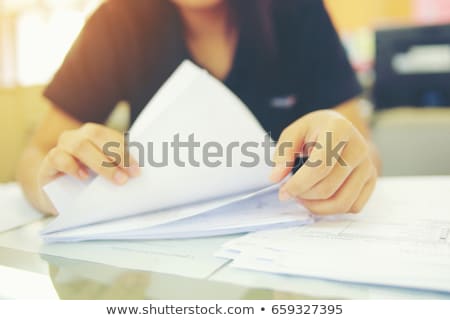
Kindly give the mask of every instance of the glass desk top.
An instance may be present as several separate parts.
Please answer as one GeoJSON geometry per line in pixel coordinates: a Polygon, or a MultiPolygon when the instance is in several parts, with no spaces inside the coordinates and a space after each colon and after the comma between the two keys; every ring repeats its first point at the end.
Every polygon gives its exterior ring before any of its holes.
{"type": "MultiPolygon", "coordinates": [[[[196,300],[211,299],[215,300],[226,299],[352,299],[450,299],[450,294],[336,282],[317,279],[277,275],[234,269],[229,266],[229,261],[212,258],[208,250],[200,253],[193,248],[201,242],[192,240],[166,242],[160,241],[151,242],[97,243],[44,245],[40,241],[38,232],[46,222],[40,221],[24,227],[0,234],[0,281],[2,285],[0,289],[0,298],[22,298],[97,299],[130,299],[169,300],[188,299],[196,300]],[[127,252],[118,248],[127,248],[127,252]],[[185,249],[191,247],[192,251],[185,249]]],[[[229,239],[202,239],[213,247],[222,241],[229,239]]]]}

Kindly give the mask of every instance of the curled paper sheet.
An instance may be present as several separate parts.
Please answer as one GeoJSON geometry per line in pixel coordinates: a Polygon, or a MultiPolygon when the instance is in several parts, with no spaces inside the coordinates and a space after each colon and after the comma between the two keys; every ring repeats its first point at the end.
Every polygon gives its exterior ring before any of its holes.
{"type": "MultiPolygon", "coordinates": [[[[62,231],[89,225],[114,221],[148,213],[152,216],[150,224],[146,215],[147,228],[189,217],[256,196],[271,188],[277,188],[272,186],[268,178],[272,169],[269,159],[272,153],[270,138],[247,107],[227,88],[219,81],[189,61],[185,61],[181,65],[163,86],[143,111],[130,131],[130,141],[140,143],[145,151],[145,157],[138,153],[139,149],[130,149],[130,153],[138,160],[144,158],[141,176],[130,180],[125,186],[115,186],[101,177],[97,177],[87,182],[80,182],[70,177],[62,177],[44,188],[60,215],[44,231],[45,237],[57,241],[62,231]],[[184,149],[176,152],[170,148],[164,149],[164,144],[169,146],[177,137],[184,142],[192,136],[198,146],[212,144],[223,147],[223,157],[219,166],[206,165],[201,147],[190,150],[184,149]],[[165,166],[152,166],[147,162],[149,154],[154,161],[166,160],[165,166]],[[251,146],[252,158],[243,154],[242,149],[244,145],[251,146]],[[192,162],[192,156],[196,161],[192,162]]],[[[131,232],[129,227],[125,230],[114,229],[116,233],[131,232]]]]}

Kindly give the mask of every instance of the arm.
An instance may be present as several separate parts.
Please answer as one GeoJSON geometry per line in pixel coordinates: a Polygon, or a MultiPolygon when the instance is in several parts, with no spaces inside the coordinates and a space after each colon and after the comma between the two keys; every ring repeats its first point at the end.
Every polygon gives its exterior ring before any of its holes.
{"type": "Polygon", "coordinates": [[[26,197],[35,208],[47,214],[55,212],[42,189],[37,174],[48,152],[57,144],[58,138],[64,131],[76,129],[81,126],[81,123],[63,113],[56,108],[52,107],[48,112],[42,122],[37,129],[35,133],[26,147],[19,162],[17,172],[17,179],[22,187],[26,197]]]}
{"type": "Polygon", "coordinates": [[[138,176],[139,168],[136,162],[131,159],[129,168],[125,168],[124,161],[116,162],[104,154],[103,147],[107,142],[117,142],[119,146],[117,151],[123,161],[125,153],[123,134],[103,126],[95,124],[83,124],[66,114],[56,107],[51,107],[47,114],[28,144],[19,162],[17,178],[23,189],[26,196],[32,205],[45,214],[57,214],[43,190],[43,186],[62,175],[67,174],[79,179],[84,180],[90,176],[87,168],[119,185],[126,183],[129,177],[138,176]],[[113,163],[105,167],[105,163],[113,163]]]}
{"type": "Polygon", "coordinates": [[[359,99],[354,99],[346,102],[335,108],[335,110],[341,114],[349,120],[359,131],[366,139],[370,149],[370,156],[377,170],[378,175],[381,175],[382,165],[381,160],[376,146],[372,143],[371,131],[367,122],[367,121],[362,114],[360,104],[361,103],[359,99]]]}
{"type": "Polygon", "coordinates": [[[134,70],[129,68],[130,59],[124,60],[123,56],[130,57],[127,49],[134,40],[130,40],[133,36],[126,24],[129,15],[122,12],[122,5],[115,2],[107,1],[100,6],[88,20],[78,38],[67,55],[62,65],[44,92],[44,96],[54,104],[28,144],[18,167],[18,179],[27,197],[36,208],[46,213],[56,213],[42,189],[44,185],[61,175],[67,174],[79,179],[88,179],[89,169],[117,184],[123,184],[131,177],[138,174],[139,168],[130,158],[130,168],[125,168],[120,160],[124,158],[123,134],[100,125],[86,122],[103,122],[118,102],[125,99],[127,90],[122,80],[127,77],[126,70],[134,70]],[[114,159],[105,155],[103,148],[107,142],[119,143],[114,159]]]}
{"type": "Polygon", "coordinates": [[[273,182],[281,182],[291,171],[290,166],[299,153],[309,159],[305,165],[281,187],[280,198],[286,200],[292,198],[300,202],[313,213],[320,214],[356,213],[362,210],[374,190],[381,165],[376,150],[371,141],[369,127],[361,113],[355,97],[361,95],[361,89],[347,56],[344,48],[322,1],[306,1],[309,19],[296,21],[308,21],[302,29],[311,31],[303,34],[304,40],[303,48],[309,48],[309,59],[311,70],[308,81],[313,98],[308,103],[312,106],[320,106],[321,110],[310,113],[299,119],[285,129],[280,138],[275,158],[277,166],[272,175],[273,182]]]}

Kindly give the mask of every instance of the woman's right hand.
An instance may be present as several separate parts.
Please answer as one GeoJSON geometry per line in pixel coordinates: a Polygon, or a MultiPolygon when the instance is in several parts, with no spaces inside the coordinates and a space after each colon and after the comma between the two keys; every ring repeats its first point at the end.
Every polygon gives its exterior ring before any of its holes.
{"type": "MultiPolygon", "coordinates": [[[[129,161],[125,161],[126,151],[124,137],[122,133],[98,124],[87,123],[78,129],[63,132],[59,137],[57,145],[48,152],[41,165],[38,174],[38,183],[41,189],[47,184],[59,176],[66,174],[81,180],[87,180],[89,177],[89,169],[117,185],[123,185],[127,183],[130,178],[138,176],[141,172],[138,163],[129,156],[129,161]],[[115,157],[109,157],[104,153],[104,149],[107,144],[111,146],[110,151],[114,150],[115,157]]],[[[45,199],[46,204],[43,204],[51,213],[56,214],[55,210],[49,201],[45,199]]]]}

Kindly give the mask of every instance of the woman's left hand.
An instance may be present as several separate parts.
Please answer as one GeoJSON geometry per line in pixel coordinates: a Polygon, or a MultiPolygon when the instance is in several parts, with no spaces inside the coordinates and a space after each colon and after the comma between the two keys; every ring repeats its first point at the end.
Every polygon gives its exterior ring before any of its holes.
{"type": "Polygon", "coordinates": [[[378,173],[374,162],[372,149],[370,143],[351,122],[339,113],[334,111],[324,110],[314,112],[309,114],[290,125],[282,134],[278,143],[274,160],[276,165],[271,178],[274,182],[280,182],[291,172],[294,161],[298,157],[308,157],[308,160],[298,172],[287,181],[280,189],[280,200],[296,199],[313,213],[321,215],[326,215],[344,213],[359,213],[366,204],[374,190],[376,184],[378,173]]]}

